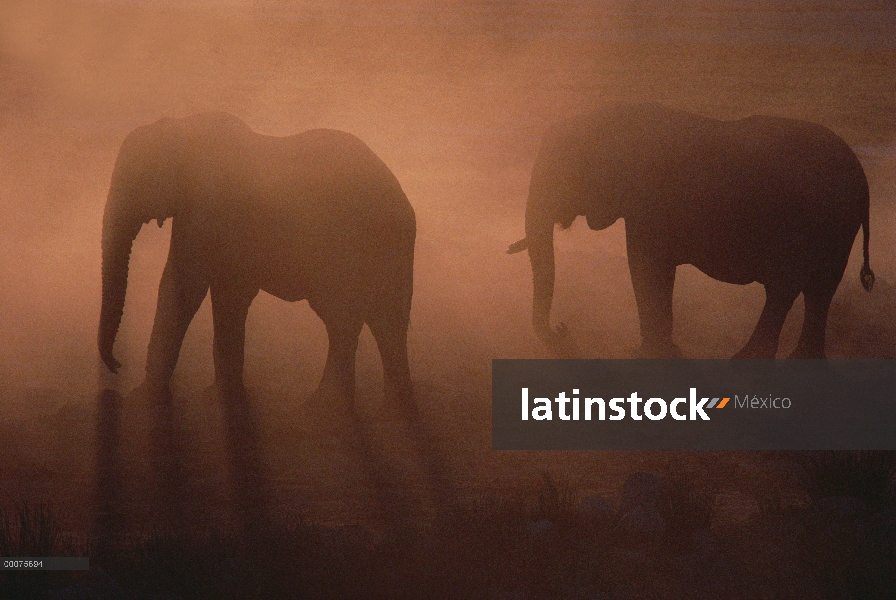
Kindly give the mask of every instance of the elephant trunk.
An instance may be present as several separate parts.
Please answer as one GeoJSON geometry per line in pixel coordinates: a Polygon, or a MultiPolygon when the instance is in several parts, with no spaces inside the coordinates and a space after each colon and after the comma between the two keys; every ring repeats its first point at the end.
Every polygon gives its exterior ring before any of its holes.
{"type": "Polygon", "coordinates": [[[102,304],[98,334],[98,348],[103,361],[113,373],[122,365],[113,357],[113,347],[123,313],[127,284],[129,260],[133,243],[143,223],[139,218],[129,215],[122,205],[119,194],[110,192],[103,218],[102,245],[102,304]]]}

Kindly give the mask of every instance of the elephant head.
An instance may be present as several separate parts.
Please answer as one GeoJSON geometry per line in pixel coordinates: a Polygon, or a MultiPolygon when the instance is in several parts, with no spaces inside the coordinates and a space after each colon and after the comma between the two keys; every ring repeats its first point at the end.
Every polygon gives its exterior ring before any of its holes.
{"type": "Polygon", "coordinates": [[[525,238],[511,245],[507,252],[511,254],[528,249],[533,275],[533,324],[536,335],[545,343],[556,344],[568,334],[565,325],[561,323],[555,329],[550,326],[550,314],[554,290],[555,270],[553,237],[556,224],[566,230],[579,215],[585,215],[591,229],[604,229],[620,218],[618,195],[612,192],[612,170],[605,169],[604,160],[593,151],[595,141],[584,138],[579,124],[572,122],[556,126],[548,131],[535,162],[531,178],[525,218],[525,238]]]}
{"type": "Polygon", "coordinates": [[[165,220],[175,214],[179,192],[180,174],[178,145],[175,140],[176,133],[173,120],[165,119],[134,130],[123,143],[116,161],[103,218],[102,241],[102,304],[98,337],[98,345],[101,359],[113,373],[122,365],[113,356],[113,347],[122,316],[127,286],[129,259],[133,243],[143,224],[156,219],[160,228],[165,220]]]}

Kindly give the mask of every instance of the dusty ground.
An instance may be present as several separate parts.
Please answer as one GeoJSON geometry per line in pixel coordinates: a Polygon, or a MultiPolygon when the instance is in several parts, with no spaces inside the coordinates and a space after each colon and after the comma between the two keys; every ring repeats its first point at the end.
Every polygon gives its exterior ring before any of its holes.
{"type": "MultiPolygon", "coordinates": [[[[871,254],[879,285],[870,295],[858,290],[858,245],[835,302],[827,339],[833,357],[894,357],[896,163],[893,52],[860,35],[825,46],[826,36],[749,27],[736,35],[685,20],[671,37],[656,19],[593,15],[586,10],[537,14],[529,4],[475,11],[419,6],[287,9],[278,5],[166,8],[160,3],[122,5],[13,2],[0,8],[0,410],[0,503],[48,500],[63,509],[75,530],[137,531],[163,524],[228,525],[259,518],[382,525],[392,518],[425,519],[451,498],[532,486],[545,468],[573,480],[580,489],[614,497],[627,473],[691,468],[717,490],[717,518],[744,519],[756,508],[756,486],[779,468],[757,453],[501,452],[490,451],[490,362],[492,358],[547,356],[529,331],[530,275],[525,255],[504,255],[505,246],[521,237],[528,175],[546,124],[615,99],[656,100],[716,117],[733,118],[759,112],[800,117],[828,124],[857,148],[872,184],[871,254]],[[365,421],[363,410],[379,401],[381,377],[374,341],[365,329],[358,354],[362,433],[353,439],[323,435],[301,421],[299,408],[317,384],[326,351],[325,329],[305,303],[289,304],[261,293],[249,314],[246,374],[252,402],[243,412],[228,410],[205,389],[211,382],[211,319],[207,301],[194,320],[183,348],[171,406],[153,406],[130,391],[139,383],[171,226],[145,228],[135,244],[124,320],[116,349],[126,369],[116,378],[105,373],[95,353],[95,333],[99,310],[100,222],[111,170],[121,139],[138,124],[208,110],[232,111],[260,132],[283,135],[325,125],[359,135],[395,172],[417,212],[418,236],[410,353],[425,433],[365,421]]],[[[638,327],[624,249],[624,223],[596,233],[579,222],[557,238],[559,272],[554,317],[567,323],[584,357],[626,357],[638,343],[638,327]]],[[[679,270],[675,299],[677,341],[688,357],[727,357],[745,343],[762,306],[761,286],[726,286],[685,266],[679,270]]],[[[802,315],[799,300],[782,337],[782,355],[794,347],[802,315]]]]}

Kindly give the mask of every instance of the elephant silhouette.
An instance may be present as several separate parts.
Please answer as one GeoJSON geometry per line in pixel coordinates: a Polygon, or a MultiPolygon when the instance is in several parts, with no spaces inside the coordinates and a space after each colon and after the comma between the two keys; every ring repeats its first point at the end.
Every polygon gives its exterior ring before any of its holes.
{"type": "Polygon", "coordinates": [[[774,358],[784,320],[798,294],[805,295],[805,315],[801,336],[791,358],[823,358],[827,315],[833,296],[841,280],[859,227],[864,228],[864,261],[859,278],[867,291],[875,281],[869,265],[869,191],[863,168],[849,145],[826,127],[808,122],[769,116],[754,116],[729,122],[710,119],[655,104],[617,104],[552,125],[546,133],[533,168],[525,217],[526,237],[510,246],[508,254],[528,249],[533,275],[533,324],[537,336],[550,345],[558,345],[568,332],[563,324],[551,328],[550,315],[555,279],[553,237],[555,223],[567,229],[578,215],[584,215],[593,230],[605,229],[621,218],[625,220],[627,254],[643,340],[638,354],[645,357],[678,357],[681,353],[672,341],[672,298],[676,266],[689,263],[716,280],[737,284],[763,283],[767,302],[750,339],[734,358],[774,358]]]}
{"type": "Polygon", "coordinates": [[[102,243],[102,307],[97,341],[101,358],[114,373],[120,366],[112,351],[123,312],[131,247],[143,224],[173,217],[170,250],[159,288],[158,303],[148,351],[145,386],[166,392],[188,325],[210,290],[214,329],[213,352],[216,384],[227,391],[243,390],[245,323],[250,304],[260,289],[289,302],[306,299],[325,325],[330,345],[317,397],[352,406],[355,387],[355,357],[360,331],[366,322],[377,341],[383,364],[387,403],[405,411],[413,403],[406,342],[412,296],[416,221],[414,211],[393,173],[361,140],[347,133],[322,128],[283,138],[256,134],[244,122],[228,114],[216,113],[160,121],[137,128],[123,142],[113,172],[103,220],[102,243]]]}

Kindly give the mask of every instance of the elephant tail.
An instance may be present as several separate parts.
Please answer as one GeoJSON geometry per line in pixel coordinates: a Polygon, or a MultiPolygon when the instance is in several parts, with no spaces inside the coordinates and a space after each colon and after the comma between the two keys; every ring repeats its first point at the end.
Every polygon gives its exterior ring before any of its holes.
{"type": "Polygon", "coordinates": [[[864,219],[862,224],[863,232],[863,265],[860,274],[862,285],[866,291],[871,291],[875,282],[875,276],[870,267],[869,248],[869,238],[870,234],[869,227],[869,212],[865,212],[864,219]]]}

